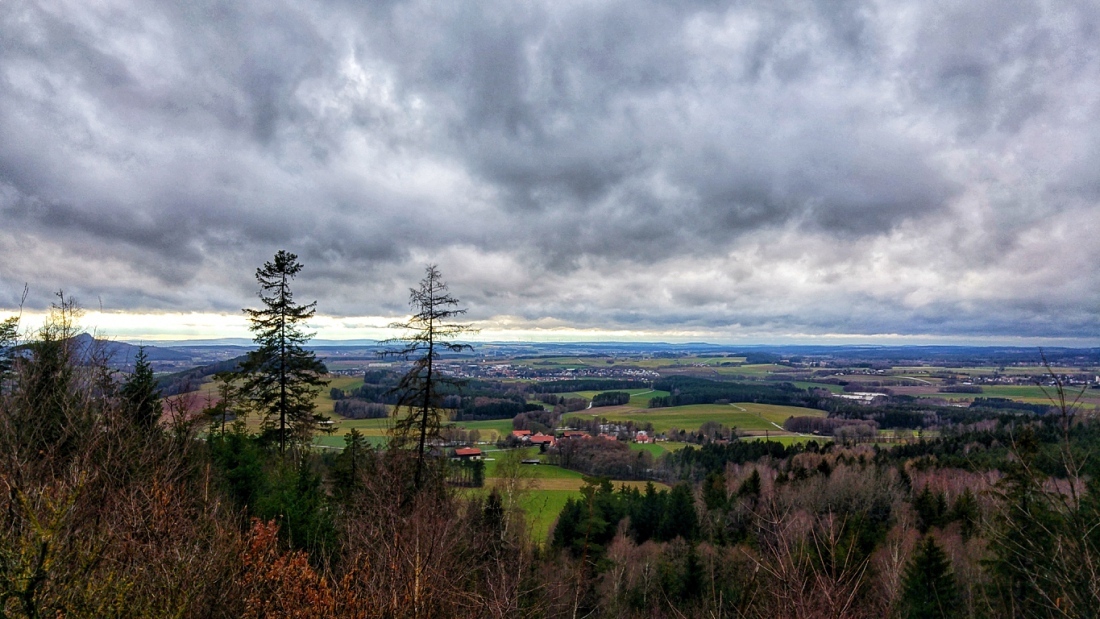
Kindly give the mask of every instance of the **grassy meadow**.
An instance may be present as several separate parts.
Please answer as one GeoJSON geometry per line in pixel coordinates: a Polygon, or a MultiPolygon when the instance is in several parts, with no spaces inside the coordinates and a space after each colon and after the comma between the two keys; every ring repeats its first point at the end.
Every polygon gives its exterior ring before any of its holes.
{"type": "Polygon", "coordinates": [[[656,432],[665,432],[674,427],[679,429],[692,430],[709,421],[715,422],[744,431],[783,431],[775,425],[781,426],[786,418],[792,416],[825,416],[824,411],[799,407],[745,403],[731,404],[706,404],[650,409],[633,408],[629,406],[605,407],[566,414],[564,419],[602,417],[614,422],[632,421],[636,423],[652,423],[656,432]]]}

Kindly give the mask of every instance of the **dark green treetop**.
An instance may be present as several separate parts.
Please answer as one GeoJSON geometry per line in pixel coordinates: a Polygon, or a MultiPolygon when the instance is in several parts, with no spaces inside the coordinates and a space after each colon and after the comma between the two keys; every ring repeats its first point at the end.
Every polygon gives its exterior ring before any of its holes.
{"type": "Polygon", "coordinates": [[[959,616],[959,597],[957,584],[951,569],[950,560],[931,535],[926,535],[919,544],[904,573],[901,605],[902,609],[901,616],[907,619],[920,619],[947,618],[959,616]]]}
{"type": "Polygon", "coordinates": [[[148,362],[144,347],[140,347],[135,358],[135,365],[133,373],[123,383],[120,393],[126,413],[132,422],[137,426],[144,429],[153,429],[159,421],[163,411],[160,393],[156,386],[156,381],[151,367],[148,362]]]}

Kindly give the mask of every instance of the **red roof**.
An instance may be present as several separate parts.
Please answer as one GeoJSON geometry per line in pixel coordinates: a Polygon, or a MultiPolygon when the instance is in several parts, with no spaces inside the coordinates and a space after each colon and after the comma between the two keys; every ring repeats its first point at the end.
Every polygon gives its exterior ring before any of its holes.
{"type": "Polygon", "coordinates": [[[530,442],[538,444],[543,443],[553,443],[554,437],[540,433],[535,435],[530,438],[530,442]]]}
{"type": "Polygon", "coordinates": [[[455,450],[455,455],[460,457],[471,456],[480,456],[482,453],[480,449],[476,448],[459,448],[455,450]]]}
{"type": "Polygon", "coordinates": [[[511,435],[518,437],[526,436],[530,436],[532,434],[531,431],[527,430],[513,430],[511,435]]]}

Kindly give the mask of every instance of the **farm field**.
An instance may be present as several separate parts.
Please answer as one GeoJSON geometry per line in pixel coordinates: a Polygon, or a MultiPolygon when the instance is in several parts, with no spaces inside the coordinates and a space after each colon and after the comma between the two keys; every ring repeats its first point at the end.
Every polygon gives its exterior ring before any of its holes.
{"type": "MultiPolygon", "coordinates": [[[[581,473],[552,465],[541,464],[539,465],[521,465],[520,474],[528,488],[521,493],[519,505],[525,511],[532,536],[537,542],[546,540],[550,527],[569,498],[577,498],[581,496],[580,490],[584,485],[584,477],[581,473]]],[[[486,492],[493,487],[502,484],[503,480],[496,476],[498,472],[499,459],[505,452],[498,450],[486,451],[487,458],[485,473],[485,486],[477,492],[486,492]]],[[[633,481],[612,481],[616,488],[623,486],[643,488],[647,482],[633,481]]],[[[538,457],[538,448],[523,448],[517,450],[521,458],[531,458],[538,457]]],[[[669,489],[666,485],[659,483],[654,484],[659,489],[669,489]]]]}
{"type": "Polygon", "coordinates": [[[739,376],[756,379],[765,379],[772,373],[795,374],[805,371],[797,368],[774,364],[757,364],[722,366],[718,365],[707,365],[687,365],[667,366],[659,368],[671,375],[693,375],[701,377],[722,377],[729,378],[739,376]]]}
{"type": "Polygon", "coordinates": [[[576,498],[582,495],[577,490],[532,490],[522,494],[519,500],[519,507],[525,511],[527,524],[533,539],[540,543],[547,541],[550,528],[561,512],[569,498],[576,498]]]}
{"type": "Polygon", "coordinates": [[[820,437],[791,435],[787,434],[783,435],[778,435],[772,434],[768,436],[762,435],[758,435],[747,437],[743,437],[743,440],[749,440],[777,442],[785,446],[806,442],[810,440],[816,440],[820,443],[823,440],[832,440],[827,437],[824,438],[820,437]]]}
{"type": "Polygon", "coordinates": [[[646,444],[638,443],[630,443],[630,449],[637,451],[644,451],[649,453],[655,459],[664,454],[670,452],[663,445],[662,443],[650,443],[646,444]]]}
{"type": "Polygon", "coordinates": [[[467,430],[478,430],[481,435],[481,441],[495,442],[506,437],[511,433],[513,428],[511,419],[500,419],[496,420],[470,421],[462,421],[448,422],[459,428],[467,430]]]}
{"type": "Polygon", "coordinates": [[[791,384],[802,389],[825,389],[832,393],[843,393],[843,387],[835,384],[819,383],[807,381],[792,381],[791,384]]]}
{"type": "MultiPolygon", "coordinates": [[[[638,396],[642,398],[638,401],[642,401],[640,408],[646,408],[649,404],[649,398],[655,398],[659,396],[665,396],[669,395],[668,391],[655,391],[652,389],[602,389],[604,390],[572,391],[560,395],[567,398],[582,398],[590,400],[600,394],[608,393],[606,391],[624,391],[631,396],[631,400],[638,396]]],[[[631,406],[635,406],[631,401],[631,406]]]]}
{"type": "Polygon", "coordinates": [[[775,423],[781,425],[788,416],[824,416],[825,412],[820,410],[797,407],[748,403],[732,404],[706,404],[654,409],[632,409],[628,407],[609,407],[569,413],[563,418],[590,418],[594,416],[603,417],[610,421],[652,422],[655,432],[664,432],[673,427],[688,430],[696,429],[705,422],[712,421],[743,430],[776,431],[775,423]]]}
{"type": "MultiPolygon", "coordinates": [[[[976,398],[982,397],[989,398],[1004,398],[1027,403],[1035,404],[1054,405],[1050,397],[1057,395],[1053,387],[1047,387],[1016,385],[981,385],[982,393],[961,393],[939,392],[937,387],[922,387],[894,388],[895,393],[899,393],[929,398],[939,398],[961,402],[971,402],[976,398]]],[[[1067,399],[1071,401],[1081,395],[1079,404],[1091,408],[1096,408],[1100,403],[1100,390],[1090,389],[1083,391],[1078,387],[1066,391],[1067,399]]]]}

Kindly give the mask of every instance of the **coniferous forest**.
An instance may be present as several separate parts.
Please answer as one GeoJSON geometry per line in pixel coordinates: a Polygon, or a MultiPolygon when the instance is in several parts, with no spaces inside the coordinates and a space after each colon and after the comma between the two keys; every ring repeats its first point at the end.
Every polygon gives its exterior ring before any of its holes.
{"type": "MultiPolygon", "coordinates": [[[[215,375],[220,399],[200,414],[186,396],[163,396],[143,353],[128,372],[112,371],[97,348],[79,345],[80,308],[61,294],[43,328],[22,334],[17,318],[3,322],[0,339],[0,617],[625,617],[920,617],[1090,617],[1100,608],[1100,425],[1060,399],[1044,414],[1025,412],[945,425],[938,436],[891,447],[826,438],[791,444],[743,440],[721,433],[646,463],[650,484],[629,486],[590,476],[577,498],[568,499],[545,541],[537,541],[517,498],[524,491],[521,478],[475,491],[480,472],[440,456],[434,449],[464,385],[439,371],[440,354],[464,350],[462,310],[433,265],[410,295],[412,313],[389,352],[411,361],[410,370],[377,395],[395,406],[392,440],[377,447],[353,430],[340,451],[312,450],[310,441],[327,423],[314,409],[313,396],[326,387],[326,368],[309,350],[304,323],[316,305],[294,300],[291,283],[302,267],[293,253],[281,252],[255,272],[263,307],[248,312],[257,345],[244,361],[215,375]]],[[[807,404],[810,394],[796,390],[704,385],[692,392],[682,380],[678,394],[652,403],[655,408],[727,397],[743,391],[807,404]]],[[[599,404],[622,404],[631,394],[610,390],[599,404]]],[[[521,406],[506,412],[532,422],[544,418],[521,406]]],[[[581,448],[556,455],[587,461],[581,448]]]]}

